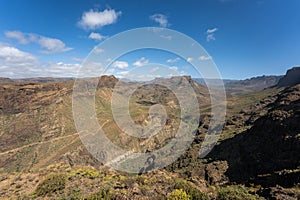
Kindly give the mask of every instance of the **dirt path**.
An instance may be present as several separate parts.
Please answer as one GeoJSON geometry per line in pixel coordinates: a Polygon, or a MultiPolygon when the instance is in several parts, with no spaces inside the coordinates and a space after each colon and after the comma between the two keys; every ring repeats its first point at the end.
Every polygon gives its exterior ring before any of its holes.
{"type": "MultiPolygon", "coordinates": [[[[75,133],[68,135],[64,136],[60,136],[46,141],[37,142],[29,144],[6,151],[2,152],[0,152],[0,156],[7,154],[16,152],[33,146],[38,145],[44,144],[57,141],[63,139],[75,136],[76,135],[80,136],[78,132],[75,133]]],[[[108,119],[107,121],[103,123],[101,127],[99,129],[105,126],[109,121],[108,119]]]]}
{"type": "Polygon", "coordinates": [[[37,142],[26,145],[13,149],[6,151],[0,153],[0,156],[3,155],[19,151],[20,150],[31,147],[37,145],[44,144],[52,142],[63,139],[77,135],[78,135],[78,133],[74,133],[69,135],[57,137],[46,141],[37,142]]]}

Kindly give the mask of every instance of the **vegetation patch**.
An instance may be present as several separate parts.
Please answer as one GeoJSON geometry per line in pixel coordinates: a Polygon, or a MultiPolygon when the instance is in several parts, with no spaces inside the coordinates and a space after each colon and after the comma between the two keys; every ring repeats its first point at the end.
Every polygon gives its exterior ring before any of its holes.
{"type": "Polygon", "coordinates": [[[191,200],[191,196],[186,193],[186,192],[181,189],[177,189],[173,190],[170,194],[167,199],[170,200],[191,200]]]}
{"type": "Polygon", "coordinates": [[[252,194],[251,195],[250,190],[243,186],[239,185],[235,186],[229,186],[221,188],[218,189],[217,194],[217,200],[253,200],[262,199],[262,200],[265,199],[261,197],[256,194],[252,194]]]}
{"type": "Polygon", "coordinates": [[[78,169],[74,171],[71,172],[68,177],[70,179],[77,176],[78,177],[86,177],[92,179],[99,177],[99,171],[98,171],[91,169],[80,169],[82,168],[78,169]]]}
{"type": "Polygon", "coordinates": [[[191,198],[193,200],[207,200],[208,198],[208,196],[204,193],[202,192],[191,182],[183,180],[178,180],[174,185],[174,189],[178,189],[183,191],[187,193],[191,198]]]}
{"type": "Polygon", "coordinates": [[[38,185],[35,192],[35,195],[40,196],[44,196],[48,194],[56,192],[64,189],[66,185],[66,176],[63,174],[51,174],[47,176],[46,177],[42,182],[41,181],[38,185]]]}

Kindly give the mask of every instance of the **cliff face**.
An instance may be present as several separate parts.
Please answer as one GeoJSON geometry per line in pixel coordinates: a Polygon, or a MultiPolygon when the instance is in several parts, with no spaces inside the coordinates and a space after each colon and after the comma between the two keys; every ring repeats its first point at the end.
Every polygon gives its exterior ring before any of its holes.
{"type": "Polygon", "coordinates": [[[253,126],[248,130],[222,142],[214,148],[210,156],[217,160],[227,160],[229,167],[226,173],[231,181],[240,182],[253,182],[261,185],[270,186],[280,185],[290,187],[300,182],[299,176],[300,158],[300,139],[299,135],[300,129],[300,83],[298,85],[288,88],[276,95],[276,100],[266,106],[270,108],[266,114],[255,121],[253,126]]]}
{"type": "Polygon", "coordinates": [[[295,67],[287,71],[286,75],[282,78],[279,81],[277,85],[277,87],[283,87],[292,86],[300,83],[300,67],[295,67]]]}

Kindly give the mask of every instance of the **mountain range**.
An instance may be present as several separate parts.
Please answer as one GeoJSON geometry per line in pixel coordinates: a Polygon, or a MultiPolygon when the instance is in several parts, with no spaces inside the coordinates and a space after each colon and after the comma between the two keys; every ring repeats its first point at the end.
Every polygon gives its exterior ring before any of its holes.
{"type": "MultiPolygon", "coordinates": [[[[224,80],[227,96],[226,122],[218,143],[206,157],[199,159],[199,150],[207,132],[212,117],[209,92],[202,79],[193,79],[189,77],[178,77],[173,78],[181,88],[183,78],[192,86],[200,103],[199,108],[201,115],[194,141],[184,154],[174,162],[163,169],[143,174],[131,174],[110,170],[94,158],[87,150],[81,141],[73,120],[72,103],[74,80],[67,78],[36,78],[16,80],[0,78],[0,199],[163,199],[172,199],[172,195],[187,195],[185,199],[300,199],[300,167],[300,67],[294,67],[283,76],[262,76],[240,81],[232,80],[224,80]]],[[[95,105],[97,118],[107,136],[113,143],[130,151],[141,152],[152,152],[163,147],[174,137],[180,121],[180,106],[174,94],[165,87],[155,84],[151,84],[140,87],[133,93],[130,103],[130,115],[135,123],[145,127],[149,121],[149,110],[152,105],[159,104],[163,105],[168,115],[167,122],[160,133],[146,140],[142,140],[123,133],[114,121],[112,111],[110,107],[113,90],[119,80],[113,76],[101,76],[97,84],[95,96],[95,105]]],[[[135,82],[123,82],[131,87],[135,86],[135,82]]],[[[214,91],[218,93],[217,84],[214,91]]]]}

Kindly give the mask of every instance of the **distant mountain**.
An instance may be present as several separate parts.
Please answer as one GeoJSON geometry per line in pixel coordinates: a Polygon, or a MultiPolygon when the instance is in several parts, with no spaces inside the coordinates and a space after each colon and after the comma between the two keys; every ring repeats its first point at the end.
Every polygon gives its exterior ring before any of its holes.
{"type": "Polygon", "coordinates": [[[25,82],[40,83],[57,82],[65,82],[75,79],[73,78],[69,78],[65,77],[61,78],[45,77],[37,77],[33,78],[27,78],[13,79],[14,82],[25,82]]]}
{"type": "MultiPolygon", "coordinates": [[[[197,78],[193,78],[193,80],[203,85],[207,85],[207,82],[209,82],[210,86],[215,87],[217,88],[220,84],[219,82],[221,81],[218,79],[211,79],[197,78]]],[[[240,80],[228,79],[222,79],[223,83],[225,84],[233,82],[237,82],[240,80]]]]}
{"type": "Polygon", "coordinates": [[[0,77],[0,82],[7,82],[5,83],[9,82],[13,82],[14,81],[8,78],[6,78],[0,77]]]}
{"type": "Polygon", "coordinates": [[[277,85],[277,87],[282,87],[293,86],[300,83],[300,67],[295,67],[287,71],[286,75],[282,77],[279,81],[277,85]]]}
{"type": "MultiPolygon", "coordinates": [[[[248,79],[242,80],[224,79],[222,80],[226,90],[228,94],[238,95],[239,94],[247,94],[247,93],[260,91],[266,88],[268,88],[276,85],[278,82],[283,76],[257,76],[259,77],[255,77],[248,79]]],[[[220,85],[220,80],[218,79],[212,79],[194,78],[195,81],[203,85],[207,85],[207,81],[209,83],[212,88],[218,89],[220,85]]]]}
{"type": "Polygon", "coordinates": [[[256,77],[244,80],[236,81],[234,81],[226,83],[225,84],[226,91],[230,94],[245,94],[247,93],[260,91],[262,90],[276,85],[282,77],[283,76],[260,76],[256,77]]]}

